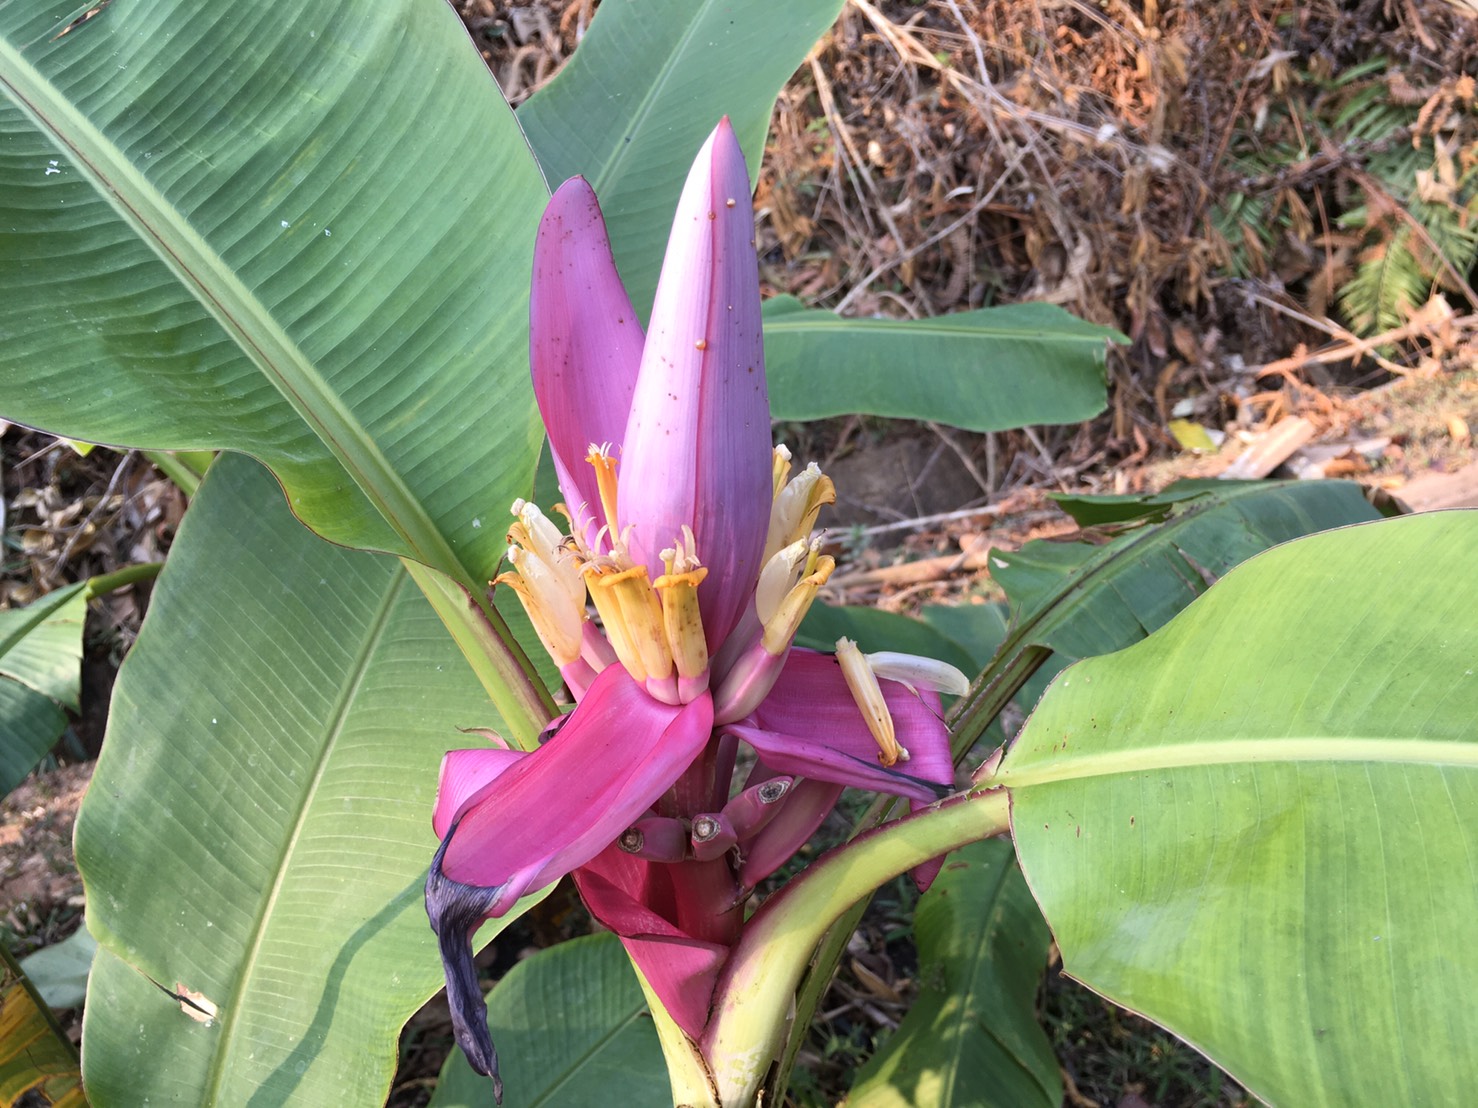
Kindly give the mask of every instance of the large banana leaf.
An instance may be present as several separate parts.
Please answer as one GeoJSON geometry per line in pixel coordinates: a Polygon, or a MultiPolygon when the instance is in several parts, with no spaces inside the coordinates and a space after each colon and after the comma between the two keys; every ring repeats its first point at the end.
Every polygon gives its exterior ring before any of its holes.
{"type": "Polygon", "coordinates": [[[381,1103],[389,1086],[400,1025],[440,986],[441,967],[422,904],[422,882],[435,842],[429,819],[442,752],[471,744],[456,728],[500,725],[487,699],[427,602],[397,560],[322,543],[292,518],[271,475],[249,459],[227,454],[212,467],[179,533],[137,643],[121,669],[101,759],[77,826],[76,853],[88,894],[88,924],[101,943],[86,1008],[86,1077],[97,1105],[175,1102],[202,1105],[381,1103]]]}
{"type": "MultiPolygon", "coordinates": [[[[489,1023],[499,1055],[505,1090],[503,1108],[529,1108],[558,1105],[562,1108],[603,1108],[616,1102],[635,1105],[661,1104],[668,1098],[669,1082],[657,1035],[634,971],[618,940],[610,933],[574,939],[533,955],[517,964],[488,994],[489,1023]]],[[[454,1049],[441,1071],[430,1108],[472,1108],[490,1103],[489,1080],[473,1072],[461,1051],[454,1049]]]]}
{"type": "MultiPolygon", "coordinates": [[[[1324,529],[1381,517],[1352,482],[1203,482],[1182,482],[1153,497],[1101,498],[1093,510],[1120,525],[1096,542],[1030,542],[1015,552],[992,551],[990,569],[1010,597],[1011,627],[998,652],[956,712],[956,751],[961,754],[1054,650],[1063,662],[1122,649],[1157,629],[1239,562],[1273,545],[1324,529]]],[[[1068,506],[1083,512],[1080,501],[1068,506]]]]}
{"type": "Polygon", "coordinates": [[[1084,322],[1054,305],[1028,303],[970,311],[924,320],[844,319],[829,311],[805,309],[798,300],[784,295],[765,302],[765,353],[771,369],[771,400],[776,419],[811,420],[855,412],[935,421],[978,431],[994,431],[1036,424],[1070,423],[1092,418],[1106,406],[1105,357],[1109,342],[1124,340],[1116,331],[1084,322]]]}
{"type": "Polygon", "coordinates": [[[661,251],[692,156],[721,117],[727,114],[745,151],[752,178],[757,174],[773,104],[779,91],[841,9],[841,0],[794,0],[779,6],[768,0],[605,0],[572,59],[554,80],[519,109],[518,119],[552,184],[582,173],[594,187],[610,226],[613,249],[634,305],[645,319],[655,290],[661,251]]]}
{"type": "Polygon", "coordinates": [[[902,1108],[925,1104],[942,1108],[1055,1108],[1062,1103],[1062,1084],[1049,1040],[1036,1019],[1036,997],[1051,938],[1025,883],[1008,842],[990,838],[952,853],[932,887],[920,899],[914,920],[919,954],[920,992],[904,1021],[860,1072],[846,1103],[851,1108],[902,1108]]]}
{"type": "Polygon", "coordinates": [[[0,5],[0,374],[7,416],[73,437],[158,448],[241,449],[268,462],[286,487],[296,515],[336,542],[406,554],[479,587],[503,550],[500,511],[530,487],[538,439],[526,369],[526,300],[533,232],[546,192],[512,116],[448,7],[423,0],[301,0],[206,6],[177,0],[80,6],[75,0],[0,5]]]}
{"type": "Polygon", "coordinates": [[[1239,567],[1160,631],[1132,648],[1073,666],[1055,681],[992,781],[1011,788],[1013,828],[1023,868],[1060,944],[1066,970],[1101,993],[1166,1025],[1272,1103],[1291,1106],[1465,1104],[1478,1084],[1478,868],[1478,579],[1473,572],[1478,512],[1401,518],[1322,534],[1282,546],[1239,567]]]}

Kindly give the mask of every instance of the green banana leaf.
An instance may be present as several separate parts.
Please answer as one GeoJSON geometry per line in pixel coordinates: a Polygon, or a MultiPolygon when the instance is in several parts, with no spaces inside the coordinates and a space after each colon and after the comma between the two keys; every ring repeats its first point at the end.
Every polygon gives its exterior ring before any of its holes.
{"type": "Polygon", "coordinates": [[[951,853],[940,875],[919,901],[914,922],[919,958],[920,992],[902,1023],[859,1073],[847,1100],[848,1108],[902,1108],[925,1104],[942,1108],[1058,1108],[1064,1091],[1051,1045],[1036,1018],[1036,998],[1051,938],[1006,841],[991,838],[951,853]]]}
{"type": "Polygon", "coordinates": [[[923,320],[845,319],[825,310],[807,310],[794,297],[780,296],[765,303],[765,349],[770,378],[772,411],[778,420],[811,420],[858,412],[882,416],[930,420],[984,433],[1030,425],[1079,422],[1097,415],[1106,405],[1105,358],[1109,342],[1128,341],[1113,329],[1090,324],[1051,304],[1027,303],[970,311],[923,320]]]}
{"type": "Polygon", "coordinates": [[[989,570],[1008,595],[1012,615],[1009,633],[989,666],[956,711],[956,752],[961,753],[1055,651],[1059,663],[1122,649],[1157,629],[1239,562],[1278,543],[1325,529],[1382,517],[1353,482],[1204,482],[1182,482],[1155,496],[1119,498],[1121,506],[1111,510],[1115,528],[1094,536],[1099,542],[1031,542],[1014,552],[992,550],[989,570]]]}
{"type": "Polygon", "coordinates": [[[88,925],[100,943],[85,1012],[85,1074],[91,1100],[100,1105],[176,1102],[200,1105],[381,1103],[389,1089],[400,1026],[441,984],[441,965],[422,904],[423,878],[436,843],[429,821],[441,755],[449,748],[477,744],[457,728],[501,726],[499,718],[429,605],[397,560],[323,543],[295,521],[271,475],[251,459],[227,454],[214,463],[179,532],[138,641],[121,668],[102,754],[76,828],[76,856],[88,893],[88,925]]]}
{"type": "Polygon", "coordinates": [[[498,512],[530,486],[539,436],[527,374],[526,300],[533,230],[546,195],[537,166],[455,14],[442,4],[402,0],[354,5],[316,0],[208,7],[182,2],[101,5],[91,17],[72,0],[0,6],[0,333],[0,389],[8,417],[76,438],[165,449],[233,449],[257,455],[276,471],[298,516],[335,542],[409,555],[474,588],[486,580],[504,545],[498,512]]]}
{"type": "MultiPolygon", "coordinates": [[[[624,950],[614,935],[604,934],[570,940],[519,962],[488,994],[489,1023],[499,1055],[504,1087],[503,1108],[531,1108],[537,1104],[565,1108],[602,1108],[617,1102],[635,1105],[663,1104],[670,1092],[667,1071],[645,999],[624,950]]],[[[430,1108],[472,1108],[490,1103],[491,1083],[471,1069],[460,1050],[454,1050],[442,1070],[430,1108]]]]}
{"type": "Polygon", "coordinates": [[[875,608],[856,606],[835,606],[817,603],[813,605],[803,620],[795,638],[797,645],[825,652],[834,652],[838,638],[845,637],[855,640],[864,652],[893,651],[916,654],[944,661],[968,673],[974,670],[970,653],[958,642],[928,622],[875,608]]]}
{"type": "Polygon", "coordinates": [[[1015,552],[991,551],[991,575],[1006,591],[1011,602],[1014,635],[1029,625],[1033,641],[1074,659],[1118,650],[1160,627],[1235,565],[1275,544],[1329,528],[1382,518],[1358,484],[1343,481],[1241,482],[1187,480],[1153,497],[1133,498],[1145,512],[1130,529],[1102,545],[1034,540],[1015,552]]]}
{"type": "Polygon", "coordinates": [[[54,745],[67,726],[63,707],[77,711],[83,641],[82,635],[87,603],[87,583],[81,582],[53,592],[23,608],[0,611],[0,796],[10,791],[23,780],[54,745]]]}
{"type": "Polygon", "coordinates": [[[1102,994],[1167,1026],[1271,1104],[1288,1105],[1464,1104],[1478,1081],[1478,1012],[1478,816],[1478,579],[1473,572],[1478,512],[1450,512],[1401,518],[1320,534],[1279,547],[1240,566],[1161,630],[1125,651],[1080,662],[1058,677],[990,783],[1011,789],[1013,828],[1022,867],[1059,943],[1066,971],[1102,994]]]}
{"type": "Polygon", "coordinates": [[[80,1007],[85,999],[88,976],[97,950],[96,941],[84,925],[63,941],[41,948],[20,960],[19,966],[48,1006],[57,1009],[80,1007]]]}
{"type": "Polygon", "coordinates": [[[765,0],[604,0],[572,59],[558,75],[518,110],[518,118],[552,186],[581,173],[594,187],[609,225],[613,251],[632,300],[643,319],[648,315],[671,219],[694,153],[723,115],[728,115],[746,155],[752,181],[756,179],[776,95],[842,8],[842,0],[792,0],[781,7],[765,0]]]}

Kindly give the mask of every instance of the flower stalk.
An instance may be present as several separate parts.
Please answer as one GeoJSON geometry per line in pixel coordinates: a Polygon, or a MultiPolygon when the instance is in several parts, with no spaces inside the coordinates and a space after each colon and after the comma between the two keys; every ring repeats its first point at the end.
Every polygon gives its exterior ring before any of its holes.
{"type": "Polygon", "coordinates": [[[1004,789],[956,795],[897,821],[893,821],[825,854],[761,907],[747,923],[728,961],[716,995],[720,998],[703,1040],[703,1053],[710,1061],[718,1108],[742,1108],[752,1104],[787,1029],[796,989],[818,943],[846,910],[882,883],[965,844],[1010,831],[1010,801],[1004,789]]]}
{"type": "MultiPolygon", "coordinates": [[[[754,888],[804,846],[849,785],[931,805],[952,791],[954,773],[937,690],[963,685],[963,675],[934,661],[864,653],[845,639],[834,656],[792,646],[801,621],[835,567],[813,527],[836,490],[815,464],[793,475],[789,451],[771,446],[749,181],[737,140],[724,120],[700,151],[679,202],[648,333],[643,335],[617,273],[594,194],[578,177],[555,191],[537,237],[531,305],[531,369],[565,501],[568,534],[530,503],[514,503],[507,571],[494,584],[516,595],[576,701],[575,710],[529,741],[447,754],[432,824],[441,841],[426,883],[427,908],[443,956],[457,1037],[473,1066],[497,1082],[497,1061],[477,991],[469,937],[478,925],[569,872],[594,917],[620,937],[651,1001],[679,1104],[739,1104],[740,1069],[767,1066],[794,987],[809,950],[790,941],[787,914],[832,912],[833,903],[795,882],[744,923],[754,888]],[[753,962],[785,955],[759,992],[753,962]],[[754,927],[778,937],[768,954],[746,938],[754,927]]],[[[874,844],[837,884],[852,900],[888,877],[895,855],[874,844]]],[[[915,846],[906,870],[940,854],[915,846]]]]}

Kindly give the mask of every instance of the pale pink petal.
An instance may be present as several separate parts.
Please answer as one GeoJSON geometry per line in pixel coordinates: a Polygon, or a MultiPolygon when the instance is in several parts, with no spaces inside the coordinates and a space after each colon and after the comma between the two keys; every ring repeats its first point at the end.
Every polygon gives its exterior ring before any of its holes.
{"type": "Polygon", "coordinates": [[[444,838],[461,809],[480,792],[520,759],[528,756],[526,752],[514,749],[481,748],[448,751],[441,764],[433,818],[433,828],[438,839],[444,838]]]}
{"type": "Polygon", "coordinates": [[[522,880],[527,891],[539,888],[589,860],[639,818],[666,791],[706,745],[711,725],[711,702],[706,696],[683,706],[670,706],[652,699],[619,665],[602,671],[576,709],[546,744],[509,768],[479,792],[475,803],[467,804],[449,836],[441,869],[454,882],[487,888],[522,880]]]}
{"type": "Polygon", "coordinates": [[[921,800],[926,803],[939,799],[948,791],[945,787],[911,775],[908,770],[911,762],[900,762],[892,767],[884,767],[878,762],[875,743],[870,754],[859,755],[838,748],[831,742],[797,735],[774,732],[743,724],[726,727],[726,733],[735,735],[756,750],[764,760],[779,772],[851,787],[921,800]]]}
{"type": "Polygon", "coordinates": [[[749,181],[740,147],[726,118],[700,150],[680,198],[656,296],[623,443],[620,511],[623,525],[633,525],[632,553],[660,574],[660,550],[673,544],[685,523],[694,529],[699,557],[711,572],[698,595],[711,651],[716,649],[737,622],[758,577],[772,499],[772,462],[769,407],[764,373],[758,276],[749,181]]]}
{"type": "Polygon", "coordinates": [[[626,428],[643,345],[642,329],[615,266],[604,223],[594,192],[582,177],[567,180],[553,195],[542,218],[536,240],[530,306],[530,358],[535,394],[549,437],[561,488],[569,509],[585,522],[600,517],[600,506],[593,468],[584,461],[589,444],[619,444],[626,428]]]}
{"type": "Polygon", "coordinates": [[[747,721],[724,728],[762,752],[765,763],[778,771],[929,801],[936,799],[954,782],[949,740],[936,694],[915,692],[898,682],[880,681],[899,743],[909,751],[910,758],[886,769],[878,761],[878,748],[833,656],[795,648],[765,700],[747,721]]]}

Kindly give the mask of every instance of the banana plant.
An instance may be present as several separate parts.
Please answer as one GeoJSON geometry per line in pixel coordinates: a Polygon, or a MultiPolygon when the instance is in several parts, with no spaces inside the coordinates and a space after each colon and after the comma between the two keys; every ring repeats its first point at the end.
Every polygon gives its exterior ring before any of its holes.
{"type": "MultiPolygon", "coordinates": [[[[504,1081],[510,1103],[538,1095],[549,1077],[510,1061],[539,1013],[482,998],[473,953],[567,875],[634,966],[675,1103],[739,1106],[778,1096],[843,922],[879,884],[906,872],[927,887],[952,849],[1006,834],[1072,973],[1184,1035],[1273,1101],[1345,1103],[1364,1087],[1391,1101],[1442,1099],[1473,1081],[1461,1049],[1474,984],[1465,809],[1473,702],[1469,517],[1383,521],[1294,543],[1233,570],[1231,564],[1285,539],[1375,514],[1337,490],[1247,492],[1225,564],[1189,551],[1210,493],[1118,516],[1114,541],[1022,592],[1002,652],[973,685],[947,663],[840,635],[833,653],[793,645],[833,565],[811,533],[832,486],[771,442],[769,393],[829,397],[813,410],[926,415],[977,428],[1084,419],[1103,405],[1105,332],[1044,306],[887,326],[760,304],[749,191],[776,92],[839,11],[839,0],[789,4],[607,0],[566,70],[514,114],[449,9],[430,0],[192,5],[48,2],[0,7],[0,375],[5,417],[83,441],[221,453],[194,498],[114,697],[107,738],[75,841],[99,948],[88,986],[82,1076],[93,1103],[382,1103],[403,1023],[445,983],[468,1072],[504,1081]],[[960,776],[954,765],[1035,667],[1089,624],[1138,645],[1066,669],[1009,750],[960,776]],[[796,853],[850,785],[907,808],[808,864],[767,898],[755,890],[796,853]],[[566,523],[534,500],[536,462],[547,438],[566,523]],[[908,389],[871,369],[883,348],[908,361],[908,389]]],[[[558,1007],[571,1026],[599,1011],[630,1021],[629,982],[618,1003],[558,1007]]]]}

